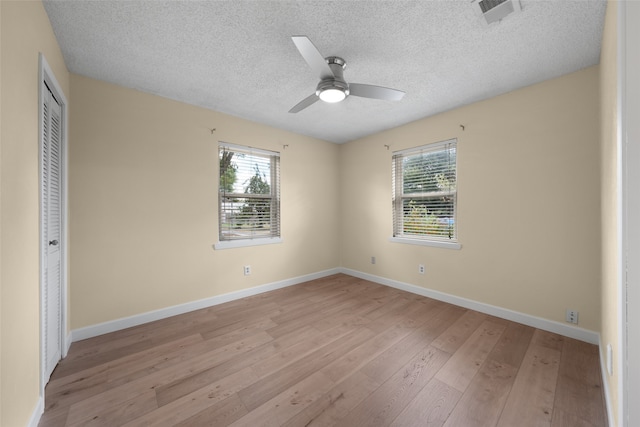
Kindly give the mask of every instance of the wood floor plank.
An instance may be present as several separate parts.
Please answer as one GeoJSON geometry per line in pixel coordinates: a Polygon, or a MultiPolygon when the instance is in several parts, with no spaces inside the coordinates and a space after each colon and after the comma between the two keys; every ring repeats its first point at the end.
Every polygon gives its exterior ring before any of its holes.
{"type": "Polygon", "coordinates": [[[209,408],[215,404],[223,401],[235,395],[241,389],[250,385],[258,379],[253,373],[249,367],[245,369],[182,397],[166,405],[162,406],[155,411],[148,413],[129,422],[124,426],[131,427],[155,426],[153,427],[171,426],[184,421],[192,417],[209,408]]]}
{"type": "Polygon", "coordinates": [[[336,383],[347,377],[359,369],[382,352],[389,348],[407,335],[410,331],[401,325],[397,325],[391,327],[377,335],[372,337],[333,362],[326,366],[321,370],[327,377],[336,383]]]}
{"type": "Polygon", "coordinates": [[[569,338],[565,338],[562,353],[558,375],[558,381],[554,404],[554,411],[559,410],[589,422],[601,425],[607,421],[602,403],[602,384],[600,372],[597,368],[599,357],[598,346],[582,342],[569,338]]]}
{"type": "Polygon", "coordinates": [[[365,317],[372,320],[376,320],[380,317],[390,313],[395,314],[401,314],[405,308],[409,306],[413,300],[413,298],[407,295],[403,294],[399,294],[396,298],[394,298],[388,303],[376,308],[377,309],[372,310],[365,315],[365,317]]]}
{"type": "Polygon", "coordinates": [[[545,347],[556,350],[561,351],[564,345],[565,337],[548,331],[536,330],[532,339],[532,344],[545,347]]]}
{"type": "MultiPolygon", "coordinates": [[[[180,338],[184,335],[184,322],[178,321],[176,325],[172,324],[159,330],[169,330],[171,333],[161,332],[154,334],[150,332],[144,334],[146,339],[139,338],[124,346],[119,345],[114,348],[92,347],[69,356],[58,365],[53,374],[63,376],[100,365],[107,361],[128,356],[180,338]]],[[[239,322],[250,322],[255,318],[265,315],[269,316],[280,310],[278,304],[269,304],[268,306],[260,307],[216,318],[215,323],[220,327],[239,322]]],[[[207,322],[201,319],[190,325],[196,328],[207,322]]],[[[113,333],[116,338],[118,333],[113,333]]],[[[141,327],[146,328],[146,324],[141,327]]]]}
{"type": "Polygon", "coordinates": [[[595,420],[592,421],[576,415],[568,413],[558,408],[554,408],[552,420],[551,427],[591,427],[606,426],[606,423],[602,423],[601,421],[595,420]]]}
{"type": "MultiPolygon", "coordinates": [[[[315,328],[320,329],[318,326],[332,314],[345,308],[351,307],[353,303],[349,301],[345,301],[345,302],[332,305],[328,304],[325,306],[314,306],[314,310],[310,311],[307,306],[306,314],[303,312],[299,312],[299,316],[293,318],[286,322],[282,322],[277,326],[269,329],[268,331],[274,338],[289,333],[299,327],[306,325],[313,325],[315,328]],[[334,313],[329,313],[330,309],[334,313]]],[[[324,324],[321,330],[325,331],[332,328],[336,324],[335,322],[330,324],[324,324]]],[[[342,318],[344,317],[335,315],[334,318],[338,317],[342,318]]],[[[350,312],[350,317],[354,317],[350,312]]]]}
{"type": "Polygon", "coordinates": [[[362,368],[362,372],[377,380],[382,383],[392,376],[395,372],[402,368],[415,354],[429,344],[453,322],[463,314],[466,310],[451,306],[446,306],[429,321],[408,335],[396,344],[382,353],[362,368]]]}
{"type": "Polygon", "coordinates": [[[45,410],[39,422],[38,426],[55,427],[66,427],[69,408],[67,405],[62,407],[56,407],[55,409],[45,410]]]}
{"type": "Polygon", "coordinates": [[[345,417],[336,423],[337,426],[351,427],[388,426],[405,408],[412,399],[421,391],[448,359],[450,355],[432,347],[428,346],[416,354],[411,360],[356,407],[345,417]]]}
{"type": "Polygon", "coordinates": [[[255,307],[249,307],[240,311],[230,311],[229,313],[222,315],[218,315],[214,325],[218,328],[221,328],[241,322],[243,323],[252,322],[261,318],[274,318],[272,317],[284,313],[284,308],[280,305],[276,303],[269,303],[267,304],[255,307]]]}
{"type": "Polygon", "coordinates": [[[199,324],[212,322],[216,322],[217,317],[213,310],[215,309],[211,307],[179,315],[109,333],[75,342],[73,344],[74,351],[69,353],[63,362],[76,360],[77,358],[81,358],[88,352],[95,354],[99,353],[134,342],[165,335],[191,328],[199,324]]]}
{"type": "Polygon", "coordinates": [[[282,323],[278,325],[267,330],[268,333],[275,339],[281,336],[289,334],[303,327],[307,326],[311,326],[315,327],[315,323],[323,318],[322,313],[311,311],[302,321],[295,321],[282,323]]]}
{"type": "Polygon", "coordinates": [[[175,424],[174,427],[190,427],[199,426],[226,427],[247,414],[248,412],[238,396],[235,394],[228,398],[213,405],[182,421],[175,424]]]}
{"type": "Polygon", "coordinates": [[[484,321],[480,325],[458,349],[447,362],[447,363],[437,374],[438,379],[464,393],[467,387],[499,340],[505,328],[504,326],[488,321],[484,321]]]}
{"type": "Polygon", "coordinates": [[[308,300],[313,303],[317,303],[332,297],[346,288],[362,280],[351,276],[337,275],[315,280],[299,285],[311,293],[308,297],[308,300]]]}
{"type": "MultiPolygon", "coordinates": [[[[365,316],[383,306],[389,301],[398,297],[397,293],[388,292],[389,288],[385,289],[382,286],[378,285],[367,290],[366,295],[361,292],[354,294],[352,293],[348,294],[349,300],[349,304],[338,306],[334,305],[320,311],[325,315],[319,322],[314,324],[321,329],[323,322],[329,322],[333,316],[341,315],[348,313],[357,316],[365,316]]],[[[327,328],[332,326],[331,323],[327,328]]]]}
{"type": "Polygon", "coordinates": [[[334,307],[331,309],[324,310],[322,313],[322,317],[313,323],[314,327],[318,328],[319,330],[324,331],[335,327],[345,322],[348,322],[353,325],[363,326],[371,322],[370,320],[363,316],[359,315],[359,306],[356,304],[352,304],[346,307],[334,307]]]}
{"type": "Polygon", "coordinates": [[[149,339],[135,340],[131,343],[124,346],[119,346],[106,350],[100,350],[100,347],[91,349],[77,356],[72,359],[64,360],[57,366],[54,372],[54,379],[98,366],[106,363],[111,360],[120,358],[139,353],[154,347],[156,343],[149,339]]]}
{"type": "MultiPolygon", "coordinates": [[[[516,368],[519,368],[526,352],[532,339],[535,329],[531,327],[511,322],[507,322],[506,327],[498,342],[489,356],[489,359],[499,363],[507,364],[516,368]]],[[[492,323],[495,320],[491,319],[492,323]]]]}
{"type": "MultiPolygon", "coordinates": [[[[276,316],[271,316],[271,319],[277,324],[281,324],[291,322],[300,319],[304,319],[305,316],[309,314],[309,305],[308,301],[302,300],[297,303],[294,307],[289,307],[289,309],[276,316]]],[[[348,306],[354,302],[346,300],[340,295],[333,295],[332,297],[322,302],[316,303],[314,311],[318,312],[326,308],[334,307],[336,304],[340,306],[348,306]]]]}
{"type": "Polygon", "coordinates": [[[68,357],[59,364],[45,390],[45,411],[40,421],[40,427],[99,426],[246,426],[275,425],[288,427],[331,426],[501,426],[603,427],[607,425],[598,350],[596,346],[351,276],[339,274],[255,295],[71,344],[68,357]]]}
{"type": "Polygon", "coordinates": [[[139,362],[143,360],[146,365],[150,359],[154,359],[158,357],[165,358],[167,354],[177,350],[182,349],[193,344],[202,342],[204,338],[199,334],[192,334],[179,339],[163,344],[144,351],[123,357],[110,360],[100,365],[72,374],[52,380],[47,385],[49,392],[54,393],[61,392],[69,394],[76,390],[86,388],[86,384],[91,384],[95,383],[95,377],[105,382],[107,378],[114,379],[118,374],[122,373],[126,374],[140,369],[139,362]],[[133,369],[128,368],[132,365],[134,365],[133,369]]]}
{"type": "Polygon", "coordinates": [[[474,311],[468,311],[444,332],[434,340],[432,344],[434,347],[446,352],[453,354],[468,338],[473,332],[477,330],[481,323],[485,320],[487,316],[481,313],[474,311]]]}
{"type": "Polygon", "coordinates": [[[239,419],[230,426],[235,427],[242,427],[265,426],[280,427],[286,422],[312,404],[333,387],[334,383],[327,378],[322,372],[316,372],[298,382],[253,410],[243,417],[239,419]]]}
{"type": "Polygon", "coordinates": [[[100,426],[109,427],[122,425],[131,420],[139,417],[144,414],[149,413],[158,408],[154,390],[149,390],[119,405],[112,407],[104,408],[103,410],[93,412],[91,418],[83,419],[68,424],[69,427],[95,427],[100,426]]]}
{"type": "Polygon", "coordinates": [[[402,323],[407,329],[413,329],[422,325],[442,311],[446,306],[433,300],[428,299],[411,301],[408,305],[403,305],[401,309],[388,312],[378,317],[367,324],[368,328],[375,331],[381,331],[387,329],[389,325],[402,323]]]}
{"type": "Polygon", "coordinates": [[[488,359],[471,382],[463,395],[445,423],[444,427],[455,427],[459,426],[474,427],[495,426],[501,414],[515,378],[517,371],[515,367],[488,359]]]}
{"type": "Polygon", "coordinates": [[[294,384],[327,365],[374,335],[371,331],[361,328],[353,331],[324,346],[287,366],[287,369],[281,369],[263,378],[248,388],[241,391],[239,395],[248,410],[251,411],[294,384]]]}
{"type": "Polygon", "coordinates": [[[409,306],[404,314],[405,317],[415,321],[419,324],[431,319],[436,314],[450,305],[446,303],[429,298],[423,297],[419,297],[409,306]]]}
{"type": "Polygon", "coordinates": [[[283,349],[275,354],[262,360],[254,365],[254,371],[260,377],[264,377],[273,373],[287,366],[316,351],[320,348],[337,340],[352,332],[352,328],[348,325],[342,325],[329,330],[317,333],[311,333],[307,335],[298,335],[299,342],[285,349],[283,349]]]}
{"type": "Polygon", "coordinates": [[[158,346],[152,349],[117,359],[99,366],[78,372],[50,383],[47,387],[47,411],[56,411],[60,408],[66,408],[66,413],[71,404],[85,400],[108,390],[131,382],[143,377],[157,370],[159,366],[167,366],[173,359],[181,359],[186,355],[196,353],[200,350],[199,346],[203,341],[199,335],[189,335],[183,339],[158,346]]]}
{"type": "Polygon", "coordinates": [[[439,427],[443,425],[462,395],[461,392],[434,378],[415,396],[415,397],[394,420],[391,424],[392,427],[413,427],[417,425],[428,427],[439,427]]]}
{"type": "Polygon", "coordinates": [[[300,426],[311,427],[330,426],[334,424],[344,417],[374,391],[381,385],[363,373],[356,372],[335,386],[320,398],[315,401],[304,410],[299,413],[286,422],[282,427],[295,427],[300,426]]]}
{"type": "Polygon", "coordinates": [[[554,343],[562,343],[562,340],[557,340],[548,333],[536,329],[531,343],[521,365],[508,398],[497,425],[501,427],[510,427],[514,425],[547,426],[551,424],[553,407],[561,354],[554,343]],[[555,345],[548,346],[549,341],[555,345]]]}
{"type": "Polygon", "coordinates": [[[162,406],[170,402],[219,380],[231,374],[248,367],[255,366],[269,357],[285,351],[290,347],[296,344],[307,337],[314,337],[318,335],[318,331],[311,327],[307,326],[303,330],[297,331],[293,334],[283,336],[275,340],[269,342],[236,356],[221,364],[213,365],[209,368],[178,379],[170,383],[157,387],[156,390],[158,405],[162,406]]]}
{"type": "Polygon", "coordinates": [[[260,318],[250,323],[246,324],[242,322],[235,323],[222,328],[216,328],[212,330],[204,330],[200,329],[200,335],[206,340],[217,343],[215,345],[224,345],[254,334],[258,332],[267,330],[278,325],[274,321],[269,318],[260,318]]]}
{"type": "Polygon", "coordinates": [[[240,342],[185,359],[182,363],[161,368],[157,371],[138,379],[114,388],[71,405],[69,413],[68,423],[72,424],[85,419],[89,419],[93,414],[106,408],[115,407],[149,390],[153,390],[162,385],[167,384],[205,369],[212,364],[220,363],[263,343],[273,339],[267,334],[263,333],[240,342]]]}

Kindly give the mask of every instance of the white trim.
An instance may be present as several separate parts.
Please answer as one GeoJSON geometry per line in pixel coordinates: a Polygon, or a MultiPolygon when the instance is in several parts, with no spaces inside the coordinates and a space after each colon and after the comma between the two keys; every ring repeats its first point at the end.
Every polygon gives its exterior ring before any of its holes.
{"type": "MultiPolygon", "coordinates": [[[[626,149],[623,139],[626,118],[624,116],[625,59],[625,17],[626,1],[617,2],[618,7],[617,26],[617,38],[616,55],[617,59],[616,92],[616,202],[615,212],[617,225],[616,235],[618,257],[617,261],[617,293],[618,317],[616,323],[618,346],[614,364],[614,371],[617,375],[618,383],[618,404],[615,408],[610,406],[606,409],[612,413],[617,413],[618,426],[627,426],[626,415],[626,362],[625,358],[626,348],[626,337],[625,333],[626,319],[626,292],[625,288],[626,238],[625,233],[626,227],[626,211],[624,206],[626,197],[626,167],[625,163],[626,149]]],[[[611,406],[610,395],[605,398],[605,402],[611,406]]]]}
{"type": "Polygon", "coordinates": [[[340,272],[341,271],[337,268],[292,278],[266,284],[251,288],[186,303],[128,317],[102,323],[74,330],[71,333],[72,341],[77,341],[124,329],[200,309],[206,308],[227,302],[286,287],[329,276],[340,272]]]}
{"type": "Polygon", "coordinates": [[[298,284],[339,273],[345,274],[398,289],[449,303],[551,332],[597,345],[600,345],[599,334],[589,330],[491,305],[402,282],[377,276],[346,268],[340,267],[263,285],[165,308],[78,329],[71,331],[69,340],[74,342],[131,327],[204,308],[278,289],[298,284]]]}
{"type": "Polygon", "coordinates": [[[212,246],[216,250],[220,250],[236,248],[243,247],[247,247],[264,245],[277,244],[283,243],[282,238],[278,237],[276,238],[269,238],[251,239],[233,240],[217,242],[212,246]]]}
{"type": "MultiPolygon", "coordinates": [[[[450,189],[438,192],[428,191],[424,193],[404,193],[404,170],[403,159],[424,154],[443,152],[448,152],[452,149],[457,150],[457,137],[451,139],[393,152],[392,157],[392,184],[393,224],[393,235],[388,240],[392,242],[452,249],[460,249],[461,245],[454,239],[447,240],[438,236],[431,236],[417,237],[413,235],[404,235],[402,231],[404,227],[404,202],[414,200],[436,196],[453,196],[453,218],[455,225],[454,232],[457,236],[457,204],[457,189],[450,189]]],[[[455,175],[458,176],[457,155],[455,161],[455,175]]]]}
{"type": "Polygon", "coordinates": [[[617,359],[619,364],[618,375],[618,420],[620,426],[628,427],[640,425],[640,410],[637,404],[640,398],[640,316],[637,312],[640,308],[640,271],[638,265],[640,253],[640,188],[638,181],[640,174],[638,167],[640,163],[640,125],[636,119],[640,111],[640,96],[638,92],[640,85],[637,77],[640,70],[640,55],[637,50],[637,42],[640,38],[640,31],[636,24],[640,16],[640,5],[636,2],[618,2],[618,146],[620,150],[620,174],[621,182],[618,190],[621,195],[620,209],[621,225],[620,233],[619,286],[619,301],[620,305],[619,334],[620,346],[617,359]]]}
{"type": "Polygon", "coordinates": [[[280,153],[276,151],[272,151],[249,146],[238,145],[221,141],[219,141],[219,147],[229,148],[233,151],[244,153],[259,154],[271,157],[271,156],[275,156],[280,157],[280,153]]]}
{"type": "Polygon", "coordinates": [[[593,344],[599,344],[599,334],[593,331],[530,315],[472,300],[406,283],[345,268],[340,268],[342,273],[416,294],[442,301],[466,308],[537,328],[593,344]]]}
{"type": "Polygon", "coordinates": [[[389,240],[390,242],[415,245],[436,247],[450,249],[459,250],[462,246],[460,243],[447,241],[427,240],[425,239],[415,239],[400,237],[390,237],[389,240]]]}
{"type": "Polygon", "coordinates": [[[64,344],[65,357],[67,353],[68,354],[70,347],[73,341],[72,338],[72,331],[70,331],[66,334],[64,344]]]}
{"type": "Polygon", "coordinates": [[[40,421],[41,417],[44,412],[44,400],[42,396],[40,396],[32,414],[28,422],[27,427],[37,427],[40,421]]]}
{"type": "Polygon", "coordinates": [[[403,155],[411,153],[414,154],[420,154],[420,152],[424,153],[437,150],[448,147],[453,144],[457,144],[457,138],[448,139],[448,140],[430,143],[420,146],[405,149],[391,152],[393,156],[399,155],[403,155]]]}
{"type": "Polygon", "coordinates": [[[605,408],[607,416],[608,423],[607,425],[611,427],[615,427],[614,418],[613,416],[614,412],[612,407],[611,396],[609,386],[607,379],[609,376],[607,366],[606,367],[607,361],[606,346],[600,341],[599,350],[600,361],[602,384],[603,382],[603,391],[605,403],[605,408]]]}
{"type": "MultiPolygon", "coordinates": [[[[42,171],[42,129],[43,105],[43,94],[46,89],[45,81],[61,107],[62,130],[61,147],[62,152],[61,161],[61,168],[62,172],[60,189],[62,202],[61,223],[61,234],[62,238],[60,243],[61,281],[61,302],[60,306],[61,314],[61,335],[60,339],[61,351],[61,357],[65,357],[68,351],[67,338],[67,309],[68,247],[67,243],[68,237],[68,101],[43,53],[39,53],[38,73],[39,113],[39,187],[39,202],[42,194],[40,171],[42,171]]],[[[40,323],[40,398],[43,409],[44,407],[45,386],[44,351],[43,323],[45,320],[42,315],[42,307],[44,303],[42,299],[43,280],[43,251],[46,249],[42,247],[42,213],[40,209],[40,233],[39,237],[40,255],[40,312],[41,316],[40,323]]]]}

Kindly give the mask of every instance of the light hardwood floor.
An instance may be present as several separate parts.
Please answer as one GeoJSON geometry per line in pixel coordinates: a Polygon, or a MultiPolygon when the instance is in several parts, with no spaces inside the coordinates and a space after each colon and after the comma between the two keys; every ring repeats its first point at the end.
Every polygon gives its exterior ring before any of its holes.
{"type": "Polygon", "coordinates": [[[58,365],[46,390],[46,409],[39,426],[300,426],[501,426],[510,427],[543,426],[564,427],[606,426],[597,346],[348,276],[340,274],[74,343],[67,357],[58,365]]]}

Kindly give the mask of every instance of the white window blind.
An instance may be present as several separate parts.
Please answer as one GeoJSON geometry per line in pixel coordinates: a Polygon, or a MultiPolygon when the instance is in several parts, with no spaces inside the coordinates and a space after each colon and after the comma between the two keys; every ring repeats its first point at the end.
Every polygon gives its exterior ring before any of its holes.
{"type": "Polygon", "coordinates": [[[456,139],[440,142],[393,153],[392,173],[393,181],[393,237],[426,240],[457,242],[456,208],[457,196],[456,179],[457,175],[456,164],[456,139]]]}
{"type": "Polygon", "coordinates": [[[280,237],[280,202],[279,153],[270,151],[224,143],[220,143],[219,150],[220,173],[219,178],[219,238],[220,242],[229,241],[250,240],[280,237]]]}

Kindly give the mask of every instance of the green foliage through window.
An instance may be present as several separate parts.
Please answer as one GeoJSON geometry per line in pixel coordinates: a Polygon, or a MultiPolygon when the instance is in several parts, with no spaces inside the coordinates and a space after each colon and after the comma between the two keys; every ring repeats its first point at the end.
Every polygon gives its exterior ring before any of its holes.
{"type": "Polygon", "coordinates": [[[220,168],[219,199],[219,241],[230,240],[238,240],[271,237],[279,237],[280,232],[279,167],[279,153],[272,152],[227,144],[221,144],[219,152],[220,168]]]}
{"type": "Polygon", "coordinates": [[[457,196],[456,167],[456,140],[451,140],[443,143],[434,144],[394,153],[393,160],[393,176],[394,236],[425,239],[448,240],[456,240],[456,200],[457,196]]]}

